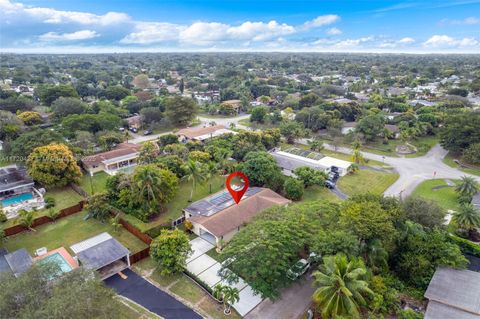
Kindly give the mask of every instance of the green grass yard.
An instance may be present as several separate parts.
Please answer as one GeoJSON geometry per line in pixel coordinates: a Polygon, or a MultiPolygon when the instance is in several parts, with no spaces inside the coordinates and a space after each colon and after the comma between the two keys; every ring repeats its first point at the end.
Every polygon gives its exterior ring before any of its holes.
{"type": "Polygon", "coordinates": [[[33,255],[36,249],[42,247],[46,247],[50,250],[62,247],[69,249],[71,245],[89,238],[104,232],[108,232],[119,241],[133,253],[137,252],[147,247],[147,245],[138,239],[126,230],[121,227],[116,233],[108,221],[103,223],[94,219],[84,220],[85,214],[83,211],[78,213],[58,220],[56,222],[40,226],[34,231],[25,232],[10,237],[5,241],[4,245],[10,252],[21,248],[25,248],[33,255]]]}
{"type": "Polygon", "coordinates": [[[106,189],[106,182],[109,175],[103,172],[100,172],[95,174],[91,177],[88,173],[83,175],[81,180],[79,184],[80,187],[90,195],[94,193],[100,193],[105,191],[106,189]]]}
{"type": "Polygon", "coordinates": [[[369,170],[360,170],[352,175],[348,175],[341,177],[337,183],[339,189],[346,194],[350,196],[364,193],[369,192],[373,194],[381,194],[391,185],[398,179],[399,175],[394,173],[390,173],[380,172],[369,170]]]}
{"type": "Polygon", "coordinates": [[[449,154],[446,154],[448,155],[444,158],[443,162],[449,166],[460,170],[466,173],[472,174],[475,175],[480,176],[480,167],[476,169],[463,167],[458,164],[454,161],[455,159],[455,157],[449,154]]]}
{"type": "Polygon", "coordinates": [[[330,191],[327,188],[316,185],[309,187],[305,189],[304,194],[300,202],[314,201],[319,200],[325,200],[333,202],[339,202],[342,200],[330,191]]]}
{"type": "Polygon", "coordinates": [[[458,210],[459,206],[457,199],[458,197],[455,191],[455,187],[450,187],[433,190],[432,188],[440,186],[446,186],[447,184],[444,179],[433,179],[425,181],[416,187],[412,194],[413,196],[417,196],[432,200],[439,204],[439,205],[445,209],[458,210]]]}
{"type": "MultiPolygon", "coordinates": [[[[145,223],[130,215],[124,214],[124,218],[143,232],[158,226],[168,223],[182,215],[182,209],[186,207],[190,204],[189,199],[192,186],[192,183],[187,181],[181,181],[179,184],[179,188],[176,197],[171,202],[166,205],[166,211],[153,221],[145,223]]],[[[225,178],[224,176],[216,176],[209,180],[196,185],[196,188],[193,194],[193,201],[198,200],[210,195],[209,188],[210,182],[212,185],[212,194],[224,188],[225,178]]]]}

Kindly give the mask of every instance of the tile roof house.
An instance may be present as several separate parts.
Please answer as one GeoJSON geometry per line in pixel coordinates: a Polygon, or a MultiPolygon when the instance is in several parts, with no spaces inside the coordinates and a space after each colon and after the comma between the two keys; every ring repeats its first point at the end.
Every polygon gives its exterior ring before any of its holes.
{"type": "Polygon", "coordinates": [[[86,170],[91,174],[103,171],[110,175],[115,175],[119,171],[123,171],[130,170],[137,165],[137,160],[141,147],[139,144],[125,143],[121,143],[112,150],[88,156],[82,159],[82,164],[85,170],[86,170]]]}
{"type": "Polygon", "coordinates": [[[226,189],[194,203],[184,209],[185,218],[193,224],[193,231],[194,233],[219,247],[222,246],[222,241],[227,242],[247,223],[255,216],[263,210],[276,205],[288,205],[291,201],[287,199],[267,188],[255,187],[250,187],[246,192],[239,204],[235,204],[231,196],[226,189]]]}
{"type": "Polygon", "coordinates": [[[237,134],[236,132],[226,129],[226,127],[222,125],[215,125],[213,126],[201,127],[187,128],[179,130],[176,134],[181,142],[194,141],[202,141],[218,136],[225,134],[237,134]]]}
{"type": "Polygon", "coordinates": [[[438,268],[434,275],[424,296],[429,300],[424,319],[480,319],[480,273],[468,270],[460,270],[448,268],[438,268]]]}

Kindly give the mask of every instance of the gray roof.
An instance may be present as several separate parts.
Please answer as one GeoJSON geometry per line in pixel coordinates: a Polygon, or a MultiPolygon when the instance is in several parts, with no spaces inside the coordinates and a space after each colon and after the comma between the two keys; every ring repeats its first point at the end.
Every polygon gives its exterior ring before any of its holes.
{"type": "Polygon", "coordinates": [[[78,253],[77,256],[82,265],[86,268],[96,270],[108,265],[124,257],[129,255],[129,251],[121,244],[114,238],[109,239],[89,248],[86,249],[78,253]]]}
{"type": "Polygon", "coordinates": [[[5,249],[1,248],[0,249],[0,273],[9,272],[11,272],[11,269],[5,257],[8,253],[5,249]]]}
{"type": "Polygon", "coordinates": [[[478,193],[474,195],[472,199],[472,203],[473,205],[478,207],[479,209],[480,207],[480,192],[478,192],[478,193]]]}
{"type": "Polygon", "coordinates": [[[5,258],[10,268],[16,277],[20,276],[23,273],[29,269],[33,263],[32,257],[30,255],[27,251],[26,249],[22,248],[6,255],[5,258]]]}
{"type": "Polygon", "coordinates": [[[430,301],[428,305],[427,310],[425,314],[424,319],[479,319],[480,315],[474,314],[440,303],[434,301],[430,301]]]}
{"type": "Polygon", "coordinates": [[[276,161],[278,166],[285,170],[292,171],[300,167],[309,167],[316,170],[320,170],[322,171],[326,168],[320,165],[316,165],[307,161],[305,161],[274,152],[269,153],[273,156],[276,161]]]}
{"type": "MultiPolygon", "coordinates": [[[[235,204],[233,199],[227,189],[207,197],[203,199],[193,203],[183,210],[187,212],[194,216],[211,216],[235,204]]],[[[256,187],[249,187],[242,198],[243,200],[261,191],[264,188],[256,187]]]]}
{"type": "Polygon", "coordinates": [[[425,318],[437,319],[446,318],[456,318],[460,319],[475,318],[480,319],[480,273],[467,270],[459,270],[448,268],[438,268],[434,275],[424,296],[430,300],[428,308],[432,305],[432,309],[426,310],[434,315],[425,318]],[[465,313],[465,316],[460,315],[450,316],[448,314],[453,312],[465,313]],[[443,316],[437,312],[444,312],[443,316]],[[472,318],[471,314],[476,314],[472,318]]]}
{"type": "Polygon", "coordinates": [[[33,185],[34,183],[32,179],[28,176],[25,168],[17,168],[15,165],[13,166],[4,167],[0,168],[0,191],[6,191],[14,189],[22,186],[33,185]]]}

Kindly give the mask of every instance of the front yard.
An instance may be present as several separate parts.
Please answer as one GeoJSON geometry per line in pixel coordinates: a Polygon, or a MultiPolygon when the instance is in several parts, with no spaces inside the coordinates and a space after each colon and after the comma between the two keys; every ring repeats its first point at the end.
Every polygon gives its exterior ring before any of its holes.
{"type": "MultiPolygon", "coordinates": [[[[457,200],[458,197],[454,187],[450,187],[444,179],[433,179],[425,181],[419,185],[417,187],[413,192],[412,195],[422,197],[434,201],[438,204],[445,209],[458,210],[459,208],[459,204],[457,200]]],[[[457,181],[451,181],[455,183],[457,181]]]]}
{"type": "Polygon", "coordinates": [[[91,178],[88,173],[83,175],[79,185],[82,189],[90,195],[103,192],[106,190],[106,182],[109,175],[103,172],[101,172],[94,174],[91,178]]]}
{"type": "Polygon", "coordinates": [[[368,192],[379,195],[381,194],[391,185],[399,178],[399,175],[394,173],[379,172],[377,171],[363,169],[353,174],[344,176],[340,178],[337,184],[338,188],[347,195],[351,196],[368,192]]]}
{"type": "Polygon", "coordinates": [[[476,169],[474,168],[470,168],[464,167],[456,163],[455,160],[456,158],[449,154],[447,154],[447,155],[443,160],[443,162],[449,166],[460,170],[467,173],[475,175],[480,176],[480,167],[476,169]]]}
{"type": "Polygon", "coordinates": [[[140,251],[148,246],[124,229],[122,228],[115,232],[109,221],[103,223],[94,219],[84,220],[85,215],[84,211],[61,219],[59,219],[54,223],[39,226],[35,231],[24,232],[10,237],[5,241],[4,245],[10,252],[21,248],[25,248],[33,255],[36,249],[42,247],[46,247],[50,250],[62,247],[69,249],[71,245],[104,232],[107,232],[114,237],[133,253],[140,251]]]}
{"type": "MultiPolygon", "coordinates": [[[[180,298],[185,303],[190,306],[204,316],[216,319],[223,319],[227,317],[223,314],[223,305],[216,302],[201,288],[192,280],[187,276],[183,274],[179,274],[167,276],[162,276],[156,267],[155,263],[150,257],[137,263],[133,266],[134,270],[152,281],[163,290],[180,298]]],[[[232,313],[229,318],[237,319],[241,318],[232,308],[232,313]]]]}

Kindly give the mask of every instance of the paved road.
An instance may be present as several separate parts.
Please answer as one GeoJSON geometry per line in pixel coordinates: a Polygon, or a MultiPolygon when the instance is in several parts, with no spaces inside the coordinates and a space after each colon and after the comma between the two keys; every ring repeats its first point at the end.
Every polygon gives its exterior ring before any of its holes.
{"type": "MultiPolygon", "coordinates": [[[[389,165],[395,169],[400,176],[398,180],[383,193],[388,196],[409,196],[417,186],[422,182],[426,180],[436,178],[459,179],[463,176],[470,176],[480,182],[480,177],[458,170],[447,165],[442,161],[448,152],[442,148],[438,143],[424,156],[412,158],[398,157],[392,157],[384,156],[367,152],[362,152],[363,156],[368,159],[379,161],[389,165]]],[[[352,149],[344,147],[339,147],[335,149],[332,145],[324,144],[325,148],[331,150],[335,150],[342,153],[351,154],[352,149]]],[[[307,145],[307,140],[303,139],[299,142],[307,145]]]]}
{"type": "Polygon", "coordinates": [[[295,319],[300,318],[304,314],[311,302],[311,296],[315,290],[312,286],[313,279],[309,274],[305,274],[304,280],[287,288],[282,291],[280,299],[273,302],[267,298],[248,314],[245,317],[245,319],[295,319]]]}
{"type": "Polygon", "coordinates": [[[129,277],[125,280],[120,277],[121,276],[115,275],[105,280],[105,284],[116,291],[119,294],[141,305],[150,311],[157,314],[163,318],[168,319],[202,319],[202,317],[191,309],[168,294],[159,289],[131,270],[129,269],[122,272],[129,277]]]}

